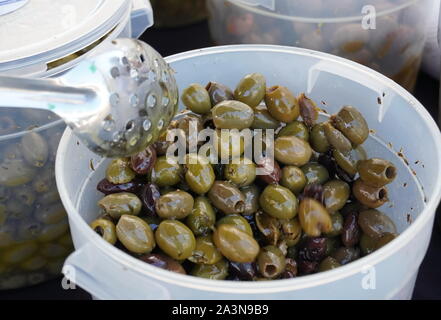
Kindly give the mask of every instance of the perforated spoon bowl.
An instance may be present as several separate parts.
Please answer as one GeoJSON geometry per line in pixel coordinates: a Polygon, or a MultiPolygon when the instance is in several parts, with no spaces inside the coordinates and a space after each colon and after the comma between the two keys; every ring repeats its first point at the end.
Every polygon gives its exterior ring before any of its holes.
{"type": "Polygon", "coordinates": [[[0,76],[0,107],[11,107],[50,110],[62,118],[85,145],[95,153],[108,157],[128,156],[143,150],[157,139],[166,128],[177,111],[178,103],[178,91],[173,72],[157,51],[142,41],[131,39],[118,39],[103,45],[97,55],[86,59],[58,78],[44,79],[32,79],[0,76]]]}

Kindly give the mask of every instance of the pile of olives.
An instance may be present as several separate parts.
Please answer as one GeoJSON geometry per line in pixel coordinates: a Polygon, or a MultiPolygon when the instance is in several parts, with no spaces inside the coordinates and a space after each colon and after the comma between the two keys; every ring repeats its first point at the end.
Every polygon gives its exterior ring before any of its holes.
{"type": "Polygon", "coordinates": [[[62,204],[56,187],[54,167],[58,144],[65,127],[64,123],[58,123],[48,113],[30,110],[23,110],[19,111],[7,109],[0,111],[0,136],[4,139],[0,140],[0,289],[12,289],[36,284],[59,275],[65,258],[73,251],[73,246],[70,236],[67,215],[62,204]]]}
{"type": "MultiPolygon", "coordinates": [[[[205,87],[199,84],[192,84],[183,91],[181,99],[187,108],[175,119],[168,129],[180,128],[183,136],[183,147],[188,148],[193,137],[188,128],[192,120],[199,129],[211,128],[217,132],[222,129],[273,129],[274,139],[274,160],[264,157],[272,166],[245,158],[242,144],[232,152],[229,161],[214,164],[199,153],[187,153],[185,165],[166,157],[167,148],[174,142],[166,140],[166,132],[155,144],[144,151],[129,158],[113,159],[107,167],[105,179],[99,182],[97,189],[106,195],[97,203],[102,211],[100,217],[91,223],[91,227],[105,240],[144,262],[175,272],[205,278],[223,280],[253,280],[284,279],[329,270],[351,262],[378,249],[397,236],[396,226],[387,216],[376,209],[388,201],[386,185],[392,182],[396,175],[396,167],[388,161],[376,158],[368,159],[361,146],[370,134],[367,123],[359,111],[351,106],[345,106],[325,122],[318,122],[319,110],[315,103],[304,94],[296,96],[287,88],[280,85],[267,87],[264,75],[254,73],[245,76],[233,91],[223,84],[211,82],[205,87]],[[262,174],[257,174],[258,168],[270,168],[262,174]],[[243,160],[237,163],[231,160],[236,157],[243,160]]],[[[215,133],[214,145],[217,149],[233,151],[232,140],[222,139],[215,133]]]]}

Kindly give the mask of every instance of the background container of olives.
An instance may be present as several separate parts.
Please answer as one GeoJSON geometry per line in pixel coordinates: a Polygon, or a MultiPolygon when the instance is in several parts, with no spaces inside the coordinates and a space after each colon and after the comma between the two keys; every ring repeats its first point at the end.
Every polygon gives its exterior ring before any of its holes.
{"type": "MultiPolygon", "coordinates": [[[[0,290],[18,288],[37,284],[46,280],[60,275],[65,258],[72,252],[73,248],[67,216],[59,196],[56,185],[54,164],[59,141],[65,128],[64,122],[50,112],[25,109],[21,110],[1,108],[0,113],[0,290]]],[[[82,6],[81,1],[76,1],[74,6],[71,1],[61,1],[46,11],[42,9],[43,1],[31,1],[21,9],[0,18],[0,24],[5,23],[12,28],[14,21],[21,25],[14,37],[20,37],[19,32],[25,32],[21,36],[26,39],[32,39],[36,43],[26,43],[30,49],[23,51],[23,46],[15,48],[24,56],[18,61],[8,61],[8,52],[12,51],[10,47],[4,47],[5,43],[15,43],[6,41],[0,45],[0,73],[32,77],[48,77],[64,72],[77,63],[87,54],[93,54],[93,49],[105,39],[113,39],[117,37],[139,36],[152,22],[148,17],[152,15],[149,1],[115,1],[110,4],[106,2],[86,0],[86,5],[80,10],[75,5],[82,6]],[[47,25],[39,20],[50,21],[49,12],[62,15],[66,5],[83,14],[80,18],[84,22],[104,23],[109,28],[78,30],[73,27],[68,30],[72,32],[85,32],[84,42],[74,41],[68,32],[65,38],[60,36],[56,41],[65,41],[63,51],[54,43],[48,43],[47,33],[41,32],[47,25]],[[34,50],[43,42],[46,53],[34,56],[34,50]],[[103,18],[109,12],[110,20],[98,22],[93,15],[101,13],[103,18]],[[33,16],[33,20],[29,22],[29,10],[33,16]],[[35,28],[35,38],[30,32],[35,28]],[[92,12],[86,12],[89,7],[93,8],[92,12]],[[39,37],[43,33],[43,40],[39,37]]]]}
{"type": "Polygon", "coordinates": [[[205,4],[205,0],[150,0],[154,11],[154,17],[155,21],[154,26],[160,28],[166,28],[183,26],[204,20],[207,16],[205,4]]]}
{"type": "Polygon", "coordinates": [[[300,47],[335,54],[365,65],[384,74],[400,84],[409,91],[413,90],[422,58],[425,40],[426,24],[435,0],[299,0],[295,1],[283,0],[273,1],[255,0],[207,0],[211,35],[216,44],[276,44],[300,47]],[[372,11],[372,6],[376,11],[376,29],[366,30],[362,28],[362,20],[367,11],[362,11],[364,6],[372,11]]]}
{"type": "MultiPolygon", "coordinates": [[[[200,50],[171,57],[169,61],[177,72],[177,77],[180,87],[184,88],[193,82],[204,83],[211,80],[233,87],[237,84],[237,78],[230,70],[242,75],[252,72],[264,73],[270,83],[281,83],[297,92],[306,91],[311,68],[321,62],[323,67],[338,68],[338,73],[319,72],[309,93],[314,100],[326,103],[328,112],[336,112],[342,104],[358,105],[376,136],[395,145],[403,146],[410,166],[421,180],[428,198],[425,205],[412,171],[387,145],[372,137],[368,139],[367,151],[392,160],[398,167],[399,176],[389,188],[393,206],[385,206],[384,210],[397,225],[398,231],[405,231],[399,238],[372,255],[326,274],[310,276],[288,281],[273,281],[262,283],[231,283],[224,281],[217,283],[170,273],[137,261],[99,238],[87,225],[97,217],[96,202],[103,197],[96,189],[96,185],[103,178],[108,162],[96,158],[82,146],[77,146],[69,131],[64,137],[57,170],[61,176],[59,184],[63,199],[71,217],[71,228],[75,230],[74,241],[78,251],[68,259],[68,264],[78,268],[77,283],[98,298],[117,298],[140,297],[150,299],[189,297],[196,298],[245,298],[270,297],[275,299],[300,298],[326,298],[327,293],[332,292],[332,298],[352,297],[379,298],[409,298],[414,285],[417,269],[427,247],[435,209],[440,197],[439,170],[438,160],[433,161],[433,153],[425,147],[419,145],[417,136],[410,132],[390,130],[399,114],[401,121],[412,121],[411,127],[426,128],[431,150],[439,150],[439,133],[425,110],[407,93],[392,82],[363,68],[363,79],[356,77],[361,67],[340,59],[289,48],[275,48],[256,46],[243,47],[229,47],[200,50]],[[374,263],[377,271],[377,282],[385,284],[372,291],[360,289],[363,263],[374,263]],[[74,154],[85,162],[93,158],[95,171],[89,171],[77,162],[68,161],[74,154]],[[384,104],[389,106],[380,123],[378,116],[377,98],[383,94],[384,104]],[[151,287],[151,291],[120,290],[129,283],[151,287]],[[425,169],[414,163],[417,158],[424,159],[425,169]],[[97,264],[90,260],[91,256],[107,263],[97,264]],[[128,269],[125,277],[121,273],[121,268],[128,269]],[[409,100],[418,107],[409,107],[409,100]],[[409,209],[410,217],[402,213],[409,209]],[[274,60],[279,64],[265,63],[274,60]],[[294,71],[299,76],[291,77],[294,71]],[[122,277],[113,277],[117,272],[122,277]],[[80,194],[71,191],[81,190],[80,194]],[[217,71],[213,73],[214,65],[217,71]]],[[[436,152],[437,159],[441,157],[440,153],[436,152]]]]}

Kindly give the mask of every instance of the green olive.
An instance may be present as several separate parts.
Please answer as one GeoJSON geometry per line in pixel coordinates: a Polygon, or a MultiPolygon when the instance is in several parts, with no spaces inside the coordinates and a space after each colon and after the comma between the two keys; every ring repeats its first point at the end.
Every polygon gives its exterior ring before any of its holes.
{"type": "MultiPolygon", "coordinates": [[[[327,237],[326,242],[326,256],[329,256],[333,254],[341,245],[341,240],[339,236],[334,236],[336,237],[327,237]]],[[[332,219],[332,216],[331,217],[332,219]]]]}
{"type": "Polygon", "coordinates": [[[282,186],[276,185],[268,185],[264,190],[259,198],[259,202],[262,209],[268,214],[278,219],[290,219],[294,218],[297,214],[298,210],[298,203],[297,199],[293,193],[288,189],[282,186]]]}
{"type": "Polygon", "coordinates": [[[240,215],[236,214],[231,214],[222,218],[216,223],[217,227],[218,227],[223,224],[228,224],[237,227],[237,228],[251,236],[253,236],[253,232],[251,227],[247,220],[240,215]]]}
{"type": "Polygon", "coordinates": [[[240,190],[244,196],[245,200],[245,208],[243,213],[241,214],[246,215],[251,215],[258,211],[259,209],[259,199],[260,191],[258,187],[254,185],[251,185],[240,188],[240,190]]]}
{"type": "Polygon", "coordinates": [[[330,216],[327,210],[321,203],[314,199],[309,198],[305,198],[300,202],[299,209],[299,219],[303,230],[308,236],[313,237],[319,237],[323,231],[323,233],[328,233],[332,231],[332,221],[330,216]]]}
{"type": "Polygon", "coordinates": [[[276,160],[286,165],[290,165],[299,166],[305,165],[311,158],[312,154],[312,150],[308,142],[294,136],[284,136],[276,138],[274,145],[274,153],[276,160]]]}
{"type": "Polygon", "coordinates": [[[318,271],[321,272],[327,271],[340,267],[341,265],[337,260],[332,257],[328,256],[320,263],[318,271]]]}
{"type": "Polygon", "coordinates": [[[37,197],[35,192],[31,187],[27,186],[24,186],[14,189],[14,195],[16,199],[23,202],[24,204],[28,206],[32,206],[36,200],[36,196],[37,197]]]}
{"type": "Polygon", "coordinates": [[[46,193],[54,189],[56,189],[55,178],[55,173],[54,168],[50,166],[47,166],[42,169],[41,169],[32,182],[32,186],[34,190],[38,193],[46,193]]]}
{"type": "Polygon", "coordinates": [[[245,147],[245,140],[243,135],[239,132],[235,130],[219,130],[219,129],[215,131],[213,144],[218,156],[223,164],[229,163],[231,157],[233,159],[240,157],[244,153],[245,147]]]}
{"type": "Polygon", "coordinates": [[[118,158],[111,161],[108,166],[106,170],[106,179],[110,182],[114,184],[122,184],[127,183],[131,181],[135,178],[136,174],[131,168],[130,159],[126,158],[118,158]]]}
{"type": "Polygon", "coordinates": [[[343,153],[335,149],[334,151],[333,149],[333,156],[337,165],[350,175],[352,176],[356,175],[357,171],[357,161],[359,161],[355,158],[354,151],[353,150],[347,153],[343,153]]]}
{"type": "Polygon", "coordinates": [[[360,252],[359,248],[353,247],[339,247],[332,255],[332,256],[340,265],[344,265],[350,262],[357,260],[360,256],[360,252]]]}
{"type": "Polygon", "coordinates": [[[307,184],[323,184],[329,180],[329,174],[327,169],[323,166],[317,163],[310,162],[312,163],[308,163],[301,167],[301,169],[303,172],[306,178],[307,182],[307,184]]]}
{"type": "Polygon", "coordinates": [[[329,217],[331,217],[332,225],[332,229],[331,231],[326,233],[327,236],[330,237],[334,237],[340,235],[343,231],[343,225],[344,221],[343,217],[340,213],[336,212],[335,212],[329,217]]]}
{"type": "Polygon", "coordinates": [[[303,122],[298,121],[294,121],[290,123],[289,123],[278,132],[277,137],[286,136],[295,136],[306,141],[309,141],[309,133],[308,129],[303,122]]]}
{"type": "Polygon", "coordinates": [[[355,146],[363,143],[367,138],[369,134],[369,130],[368,125],[366,121],[360,112],[355,108],[351,106],[344,106],[333,118],[333,123],[336,129],[340,130],[355,146]]]}
{"type": "Polygon", "coordinates": [[[38,209],[39,210],[34,211],[34,215],[36,219],[37,220],[45,224],[54,224],[59,222],[68,215],[67,214],[62,204],[58,203],[53,205],[43,207],[38,209]]]}
{"type": "Polygon", "coordinates": [[[352,190],[354,197],[362,204],[370,208],[377,208],[381,206],[388,201],[388,193],[386,187],[372,187],[366,184],[361,179],[357,179],[353,185],[352,190]]]}
{"type": "Polygon", "coordinates": [[[20,159],[15,159],[11,160],[7,160],[0,164],[0,185],[8,187],[14,187],[21,186],[33,180],[37,173],[36,169],[29,166],[27,164],[24,160],[20,159]]]}
{"type": "Polygon", "coordinates": [[[265,105],[259,105],[254,108],[254,118],[253,123],[251,126],[252,129],[271,129],[275,130],[280,126],[280,122],[272,117],[265,105]]]}
{"type": "Polygon", "coordinates": [[[394,223],[388,216],[381,212],[372,208],[371,210],[367,210],[360,212],[358,220],[359,225],[365,234],[372,238],[378,239],[385,233],[394,233],[398,232],[394,223]]]}
{"type": "Polygon", "coordinates": [[[26,260],[32,256],[38,249],[37,243],[32,242],[24,242],[26,243],[21,243],[4,250],[0,254],[0,260],[6,263],[11,264],[15,264],[20,263],[26,260]]]}
{"type": "Polygon", "coordinates": [[[397,174],[397,171],[394,165],[390,162],[386,160],[377,158],[373,158],[368,160],[362,160],[358,162],[357,166],[360,177],[365,183],[374,187],[382,187],[392,182],[395,178],[397,174]]]}
{"type": "Polygon", "coordinates": [[[186,225],[179,221],[175,220],[165,220],[160,223],[155,233],[155,238],[159,248],[171,257],[176,260],[183,260],[189,258],[192,254],[196,246],[196,240],[193,233],[186,225]]]}
{"type": "Polygon", "coordinates": [[[223,259],[218,262],[214,264],[210,265],[199,264],[195,265],[191,272],[191,275],[202,278],[210,279],[215,280],[224,280],[228,275],[228,262],[224,259],[223,259]]]}
{"type": "Polygon", "coordinates": [[[254,119],[254,112],[252,108],[248,105],[239,101],[231,100],[227,100],[221,102],[213,107],[212,111],[213,121],[216,128],[223,129],[236,129],[240,130],[251,127],[253,123],[254,119]]]}
{"type": "Polygon", "coordinates": [[[6,207],[6,212],[8,216],[16,219],[23,219],[31,215],[32,214],[32,210],[33,208],[24,204],[23,202],[18,200],[14,198],[11,198],[5,203],[6,207]]]}
{"type": "Polygon", "coordinates": [[[281,223],[280,220],[273,217],[267,214],[262,211],[258,211],[255,215],[255,219],[256,225],[258,229],[262,234],[265,238],[266,242],[271,245],[277,245],[282,234],[280,228],[281,223]]]}
{"type": "Polygon", "coordinates": [[[259,245],[253,237],[234,226],[229,224],[221,224],[215,231],[213,235],[213,240],[216,246],[224,256],[230,260],[230,261],[242,263],[253,262],[256,258],[259,252],[259,245]]]}
{"type": "Polygon", "coordinates": [[[237,159],[233,159],[232,162],[226,165],[224,171],[224,178],[229,181],[233,183],[239,187],[247,186],[252,184],[256,178],[256,165],[250,160],[246,158],[239,158],[237,159]]]}
{"type": "Polygon", "coordinates": [[[155,239],[152,231],[149,225],[142,219],[138,217],[131,215],[122,215],[119,220],[116,226],[116,232],[118,240],[131,252],[140,254],[149,253],[154,249],[155,245],[155,239]]]}
{"type": "Polygon", "coordinates": [[[287,188],[295,194],[297,195],[302,192],[307,183],[307,181],[305,175],[301,169],[295,166],[285,166],[282,170],[282,174],[280,182],[282,186],[286,187],[287,188]]]}
{"type": "Polygon", "coordinates": [[[334,147],[336,149],[343,153],[347,153],[351,151],[352,150],[352,146],[351,141],[344,136],[342,132],[338,130],[329,122],[325,122],[323,125],[326,138],[330,145],[334,147]]]}
{"type": "Polygon", "coordinates": [[[230,88],[222,84],[214,82],[209,82],[206,87],[207,92],[208,91],[210,98],[212,106],[214,106],[219,103],[226,100],[232,100],[234,99],[234,95],[230,88]]]}
{"type": "Polygon", "coordinates": [[[351,192],[350,187],[346,182],[339,180],[331,180],[324,184],[323,189],[324,203],[327,210],[331,213],[335,212],[343,208],[348,200],[351,192]]]}
{"type": "Polygon", "coordinates": [[[36,167],[43,167],[46,163],[48,159],[49,153],[49,147],[46,140],[37,132],[29,132],[22,137],[20,147],[21,145],[21,150],[24,158],[28,163],[30,165],[36,167]]]}
{"type": "Polygon", "coordinates": [[[330,149],[330,145],[326,137],[325,130],[324,125],[325,127],[325,123],[321,123],[314,125],[312,129],[310,135],[310,141],[309,139],[312,148],[317,152],[321,153],[325,153],[330,149]]]}
{"type": "Polygon", "coordinates": [[[123,215],[139,215],[142,208],[142,202],[135,194],[126,192],[122,192],[108,195],[101,199],[98,203],[105,213],[109,214],[112,218],[117,220],[123,215]]]}
{"type": "Polygon", "coordinates": [[[361,234],[359,245],[360,249],[363,255],[367,255],[375,251],[378,239],[374,238],[371,237],[364,233],[361,234]]]}
{"type": "Polygon", "coordinates": [[[39,255],[36,255],[21,263],[20,266],[23,270],[30,271],[34,271],[42,269],[47,265],[48,261],[43,257],[39,255]]]}
{"type": "Polygon", "coordinates": [[[196,238],[196,245],[191,256],[187,259],[190,261],[197,264],[201,264],[212,265],[218,263],[223,258],[221,254],[214,244],[211,235],[206,235],[208,236],[203,236],[196,238]]]}
{"type": "Polygon", "coordinates": [[[241,79],[234,92],[235,99],[240,101],[252,107],[258,106],[265,96],[266,86],[266,81],[263,75],[258,73],[254,73],[247,75],[241,79]]]}
{"type": "Polygon", "coordinates": [[[194,200],[192,196],[188,193],[184,191],[178,190],[177,191],[173,191],[161,196],[156,202],[155,206],[156,212],[160,218],[167,219],[184,219],[192,212],[194,204],[194,200]]]}
{"type": "Polygon", "coordinates": [[[299,117],[300,113],[299,103],[297,99],[288,88],[281,86],[274,86],[267,89],[265,96],[265,102],[268,110],[272,116],[274,118],[279,121],[287,123],[291,122],[295,120],[299,117]]]}
{"type": "Polygon", "coordinates": [[[65,218],[58,222],[54,224],[50,224],[43,227],[39,234],[37,238],[38,241],[44,243],[53,241],[63,235],[69,230],[69,226],[67,217],[65,217],[65,218]]]}
{"type": "Polygon", "coordinates": [[[185,176],[185,180],[189,187],[192,191],[198,194],[204,194],[208,192],[212,186],[215,180],[215,174],[212,165],[208,161],[208,160],[201,157],[195,156],[188,156],[187,160],[185,176]]]}
{"type": "Polygon", "coordinates": [[[186,221],[187,226],[192,230],[195,235],[204,235],[213,229],[216,219],[216,215],[214,210],[209,200],[205,197],[197,197],[195,200],[192,212],[190,214],[187,218],[186,221]]]}
{"type": "Polygon", "coordinates": [[[377,240],[375,249],[377,250],[378,249],[384,246],[393,240],[397,237],[397,235],[393,233],[386,232],[377,240]]]}
{"type": "Polygon", "coordinates": [[[204,114],[210,112],[211,108],[211,103],[209,94],[205,88],[199,84],[192,84],[184,90],[181,96],[182,101],[187,108],[192,111],[199,114],[204,114]]]}
{"type": "Polygon", "coordinates": [[[257,262],[259,269],[260,274],[266,278],[272,279],[280,275],[285,269],[286,264],[285,257],[280,249],[274,246],[267,246],[262,248],[257,258],[257,262]]]}
{"type": "Polygon", "coordinates": [[[209,199],[215,207],[221,211],[226,214],[233,214],[235,213],[240,214],[244,212],[245,208],[245,198],[241,191],[233,184],[227,181],[215,181],[213,185],[208,194],[209,199]]]}
{"type": "Polygon", "coordinates": [[[294,245],[298,244],[302,236],[302,228],[298,219],[296,218],[294,219],[288,220],[284,220],[281,222],[282,238],[286,243],[288,247],[294,246],[294,245]]]}
{"type": "Polygon", "coordinates": [[[160,187],[174,186],[180,182],[183,175],[183,170],[181,166],[176,162],[169,159],[169,161],[166,156],[160,156],[157,160],[151,172],[151,181],[160,187]]]}

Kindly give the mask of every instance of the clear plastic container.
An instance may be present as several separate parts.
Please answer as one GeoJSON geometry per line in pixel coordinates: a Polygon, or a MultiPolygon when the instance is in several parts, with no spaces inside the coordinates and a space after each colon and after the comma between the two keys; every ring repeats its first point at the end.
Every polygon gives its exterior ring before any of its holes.
{"type": "Polygon", "coordinates": [[[400,235],[387,245],[367,256],[331,271],[285,280],[246,282],[209,280],[169,272],[145,263],[106,242],[90,228],[89,224],[101,214],[96,202],[103,197],[95,188],[104,175],[109,160],[96,156],[77,140],[69,129],[63,134],[56,162],[56,179],[61,198],[68,213],[71,231],[76,250],[66,261],[64,271],[68,278],[99,299],[285,299],[409,299],[412,294],[418,270],[429,244],[436,209],[441,197],[441,133],[425,108],[405,90],[379,73],[344,59],[304,49],[275,46],[251,45],[216,47],[188,52],[165,58],[176,72],[175,77],[180,88],[186,88],[189,84],[215,81],[234,88],[243,75],[253,72],[260,72],[266,77],[267,83],[284,85],[296,93],[304,92],[315,101],[327,103],[321,107],[334,114],[344,105],[355,105],[366,118],[372,132],[364,146],[369,156],[374,155],[394,162],[399,176],[388,186],[390,203],[380,208],[395,222],[400,235]]]}
{"type": "Polygon", "coordinates": [[[414,88],[418,71],[420,67],[425,40],[426,25],[434,0],[296,0],[207,0],[210,28],[213,40],[218,44],[276,44],[300,47],[330,53],[344,57],[365,65],[388,76],[410,91],[414,88]]]}
{"type": "Polygon", "coordinates": [[[195,23],[204,20],[207,16],[205,2],[205,0],[150,0],[154,11],[155,22],[154,26],[160,28],[166,28],[183,26],[195,23]]]}
{"type": "MultiPolygon", "coordinates": [[[[1,108],[0,113],[0,290],[17,288],[36,284],[59,275],[65,258],[73,249],[67,217],[56,188],[54,166],[59,140],[65,128],[64,122],[50,112],[27,109],[22,110],[1,108]]],[[[105,2],[97,0],[78,1],[60,0],[45,13],[40,11],[53,2],[46,0],[33,0],[18,9],[0,17],[0,39],[0,74],[10,74],[29,77],[49,77],[66,71],[86,56],[94,54],[94,48],[106,41],[119,37],[138,37],[152,22],[152,11],[149,3],[143,0],[105,2]],[[67,12],[83,12],[83,17],[78,17],[82,22],[52,38],[47,37],[46,29],[50,24],[38,23],[39,20],[58,19],[57,14],[67,14],[67,12]],[[7,36],[1,32],[14,31],[14,26],[2,22],[16,23],[16,34],[7,36]],[[14,41],[14,36],[19,37],[22,31],[29,41],[14,41]],[[33,27],[35,31],[34,36],[27,34],[33,27]],[[35,20],[28,20],[29,15],[33,15],[35,20]]]]}

